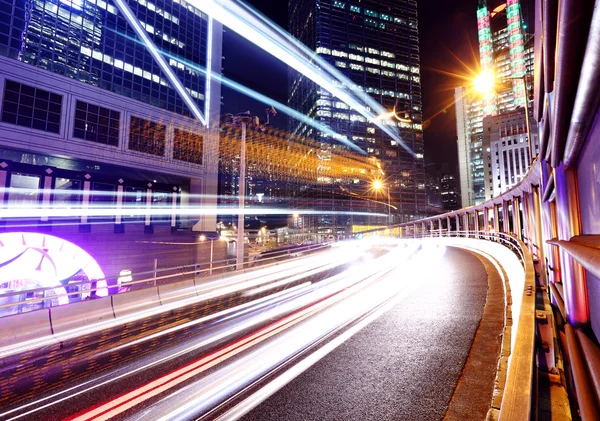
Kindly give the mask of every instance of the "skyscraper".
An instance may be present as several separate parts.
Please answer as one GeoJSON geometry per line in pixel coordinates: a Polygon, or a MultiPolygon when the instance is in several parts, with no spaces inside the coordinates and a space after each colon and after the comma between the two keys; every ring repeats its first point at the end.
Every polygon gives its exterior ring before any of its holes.
{"type": "MultiPolygon", "coordinates": [[[[490,1],[480,0],[477,9],[478,34],[481,72],[489,74],[495,82],[495,90],[483,93],[476,93],[467,87],[458,87],[455,92],[461,197],[462,207],[480,203],[490,197],[490,189],[485,187],[492,170],[489,161],[489,145],[484,145],[483,124],[483,117],[500,115],[525,105],[524,77],[533,73],[533,43],[526,36],[524,18],[519,0],[490,1]]],[[[526,86],[528,90],[532,81],[527,80],[526,86]]]]}
{"type": "MultiPolygon", "coordinates": [[[[344,103],[306,78],[290,70],[288,104],[297,110],[324,123],[356,144],[370,155],[379,159],[385,173],[383,183],[389,190],[389,202],[398,210],[392,210],[397,222],[417,218],[426,205],[425,182],[423,162],[422,112],[417,10],[416,0],[404,0],[389,2],[375,0],[353,1],[321,0],[289,0],[289,29],[292,34],[348,78],[354,86],[352,88],[371,96],[389,110],[395,109],[400,119],[389,120],[388,124],[397,126],[400,136],[413,153],[408,152],[378,128],[344,103]]],[[[312,137],[321,142],[320,156],[326,161],[330,149],[342,147],[325,134],[317,132],[300,122],[292,121],[289,128],[292,132],[312,137]]],[[[338,225],[368,223],[364,220],[328,221],[324,214],[318,225],[338,225]]],[[[357,194],[365,193],[371,187],[357,182],[346,188],[357,194]]],[[[333,191],[334,180],[322,180],[321,191],[333,191]]],[[[387,201],[387,192],[379,195],[380,201],[387,201]]]]}
{"type": "MultiPolygon", "coordinates": [[[[16,205],[46,209],[91,209],[105,206],[115,213],[104,216],[82,214],[68,220],[45,215],[33,223],[62,234],[77,243],[92,241],[100,236],[84,236],[87,232],[102,231],[107,247],[90,246],[100,251],[111,275],[123,268],[111,266],[123,263],[109,254],[138,235],[161,234],[166,238],[179,232],[215,231],[215,215],[181,215],[180,208],[214,205],[217,184],[218,138],[218,121],[220,102],[220,83],[210,75],[220,72],[222,27],[204,13],[182,0],[32,0],[0,0],[0,207],[16,205]],[[129,215],[122,209],[132,209],[129,215]]],[[[198,261],[193,253],[185,253],[185,257],[174,265],[198,261]]],[[[124,268],[136,270],[137,261],[124,268]]]]}

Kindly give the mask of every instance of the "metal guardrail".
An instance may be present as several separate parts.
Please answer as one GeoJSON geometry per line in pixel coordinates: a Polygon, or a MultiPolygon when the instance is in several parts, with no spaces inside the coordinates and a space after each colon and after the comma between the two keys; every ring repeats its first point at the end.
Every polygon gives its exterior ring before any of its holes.
{"type": "MultiPolygon", "coordinates": [[[[444,231],[438,229],[410,235],[404,238],[424,239],[429,238],[454,238],[477,239],[495,242],[511,250],[516,256],[523,267],[525,277],[524,288],[521,299],[517,333],[513,339],[512,351],[509,357],[509,363],[504,386],[497,389],[503,390],[502,401],[498,414],[499,420],[527,420],[532,419],[534,411],[535,375],[536,316],[535,297],[536,280],[533,257],[525,244],[513,235],[500,232],[480,231],[444,231]]],[[[387,227],[382,229],[376,229],[362,233],[376,235],[382,232],[392,235],[395,227],[387,227]]],[[[513,295],[519,292],[512,290],[513,295]]],[[[500,360],[504,356],[500,355],[500,360]]]]}
{"type": "MultiPolygon", "coordinates": [[[[58,285],[50,287],[27,289],[0,294],[0,301],[9,300],[13,297],[19,297],[19,301],[12,301],[0,305],[0,317],[32,311],[41,308],[46,308],[58,306],[55,302],[61,297],[69,297],[70,302],[81,302],[81,295],[89,293],[91,298],[95,298],[97,291],[109,289],[109,295],[120,294],[143,288],[176,282],[183,276],[206,277],[215,272],[220,276],[230,271],[235,265],[231,259],[213,261],[213,266],[209,268],[199,269],[199,267],[210,265],[210,262],[199,262],[194,264],[165,268],[149,271],[134,273],[130,275],[140,279],[118,284],[118,276],[108,277],[101,279],[69,283],[68,285],[58,285]],[[77,290],[58,294],[57,290],[68,288],[78,289],[77,290]],[[107,286],[97,286],[100,281],[105,281],[107,286]],[[20,299],[24,295],[33,295],[33,298],[20,299]],[[12,308],[17,311],[5,311],[12,308]],[[80,298],[74,300],[70,297],[80,298]],[[44,295],[39,297],[34,295],[44,295]]],[[[331,243],[321,243],[311,245],[301,246],[284,250],[272,250],[262,253],[262,257],[257,260],[248,259],[242,263],[245,271],[258,265],[262,267],[276,265],[283,259],[298,258],[297,253],[312,253],[330,247],[331,243]]]]}

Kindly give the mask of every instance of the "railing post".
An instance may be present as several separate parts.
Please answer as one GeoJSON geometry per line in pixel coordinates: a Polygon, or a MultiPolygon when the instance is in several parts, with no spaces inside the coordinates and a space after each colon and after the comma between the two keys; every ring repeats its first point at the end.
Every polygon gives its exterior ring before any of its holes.
{"type": "Polygon", "coordinates": [[[513,198],[513,228],[515,236],[520,240],[522,240],[521,219],[520,217],[521,213],[520,204],[521,202],[519,197],[515,196],[513,198]]]}
{"type": "MultiPolygon", "coordinates": [[[[579,204],[577,177],[576,171],[573,167],[566,168],[562,164],[555,168],[555,179],[556,201],[558,216],[558,228],[559,240],[569,241],[572,237],[582,234],[579,204]]],[[[561,275],[565,295],[564,299],[568,322],[576,327],[580,327],[589,323],[589,307],[586,274],[582,266],[561,249],[561,275]]]]}
{"type": "Polygon", "coordinates": [[[439,232],[438,230],[439,237],[442,237],[443,235],[443,222],[442,224],[443,219],[441,218],[439,219],[438,220],[438,226],[439,232]]]}
{"type": "Polygon", "coordinates": [[[489,233],[490,229],[489,222],[489,208],[485,207],[483,209],[483,223],[484,227],[483,228],[485,232],[486,238],[487,239],[489,239],[489,233]]]}
{"type": "Polygon", "coordinates": [[[475,209],[473,213],[474,219],[474,224],[475,238],[479,238],[480,225],[479,222],[479,212],[476,210],[475,209]]]}
{"type": "Polygon", "coordinates": [[[493,214],[493,216],[494,232],[497,233],[500,231],[499,222],[499,217],[498,206],[495,204],[494,203],[492,208],[493,214]]]}
{"type": "Polygon", "coordinates": [[[503,200],[502,203],[503,226],[503,233],[508,234],[510,233],[510,225],[508,207],[508,202],[503,200]]]}
{"type": "Polygon", "coordinates": [[[445,219],[447,219],[447,236],[450,237],[451,227],[451,220],[449,216],[445,219]]]}
{"type": "Polygon", "coordinates": [[[541,267],[541,274],[542,285],[547,285],[547,278],[545,268],[545,246],[542,235],[542,224],[540,207],[541,201],[540,192],[539,187],[533,187],[532,192],[532,202],[533,200],[532,213],[533,222],[535,233],[535,243],[537,246],[537,253],[541,267]]]}
{"type": "Polygon", "coordinates": [[[459,236],[459,232],[461,231],[460,221],[460,217],[457,213],[457,215],[455,215],[455,220],[457,236],[459,236]]]}
{"type": "Polygon", "coordinates": [[[532,255],[533,253],[531,245],[531,238],[529,214],[529,194],[526,192],[524,192],[521,197],[522,209],[523,231],[526,238],[526,243],[532,255]]]}
{"type": "Polygon", "coordinates": [[[464,228],[465,234],[465,235],[468,239],[469,235],[469,223],[468,212],[462,215],[463,217],[463,221],[465,229],[464,228]]]}

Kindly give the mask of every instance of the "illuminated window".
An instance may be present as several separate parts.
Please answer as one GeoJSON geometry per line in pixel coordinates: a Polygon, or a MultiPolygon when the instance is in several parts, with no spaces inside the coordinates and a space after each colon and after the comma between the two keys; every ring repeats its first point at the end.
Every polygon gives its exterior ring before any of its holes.
{"type": "Polygon", "coordinates": [[[366,131],[367,131],[367,133],[371,134],[375,134],[375,128],[373,127],[368,127],[366,131]]]}
{"type": "Polygon", "coordinates": [[[343,2],[338,1],[334,1],[333,4],[334,6],[338,8],[345,9],[346,4],[343,2]]]}
{"type": "Polygon", "coordinates": [[[166,134],[166,126],[155,122],[132,116],[130,123],[130,131],[128,149],[158,156],[164,156],[165,152],[166,134]]]}
{"type": "Polygon", "coordinates": [[[364,14],[372,17],[378,17],[378,13],[374,11],[367,9],[365,9],[364,12],[364,14]]]}
{"type": "Polygon", "coordinates": [[[333,114],[333,118],[344,120],[349,120],[349,118],[348,114],[344,113],[334,112],[333,114]]]}
{"type": "Polygon", "coordinates": [[[361,12],[361,8],[353,5],[350,6],[350,11],[354,12],[359,13],[361,12]]]}
{"type": "Polygon", "coordinates": [[[331,53],[331,49],[324,47],[317,47],[316,52],[318,54],[323,54],[330,55],[331,53]]]}
{"type": "Polygon", "coordinates": [[[339,57],[347,58],[348,57],[348,53],[344,52],[345,51],[333,50],[331,54],[334,56],[339,57]]]}
{"type": "Polygon", "coordinates": [[[344,68],[348,67],[347,66],[346,62],[340,61],[335,61],[335,63],[334,63],[336,67],[344,68]]]}
{"type": "Polygon", "coordinates": [[[364,62],[365,60],[365,58],[363,56],[354,54],[349,54],[349,58],[352,60],[364,62]]]}
{"type": "Polygon", "coordinates": [[[174,128],[173,159],[198,164],[202,164],[203,160],[203,136],[190,132],[174,128]]]}
{"type": "Polygon", "coordinates": [[[364,70],[364,66],[352,63],[350,65],[350,69],[354,70],[358,70],[360,71],[364,70]]]}

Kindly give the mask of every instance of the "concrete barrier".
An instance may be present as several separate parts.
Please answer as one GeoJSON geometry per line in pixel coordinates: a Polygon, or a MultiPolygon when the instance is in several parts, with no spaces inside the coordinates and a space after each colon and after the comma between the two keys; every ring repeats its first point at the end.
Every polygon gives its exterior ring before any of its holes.
{"type": "Polygon", "coordinates": [[[152,288],[146,288],[112,296],[112,301],[114,313],[117,318],[132,314],[139,311],[157,308],[162,304],[158,293],[158,288],[154,287],[152,288]]]}
{"type": "Polygon", "coordinates": [[[193,278],[188,280],[182,281],[170,284],[166,284],[158,287],[158,292],[162,305],[178,300],[197,296],[197,294],[193,278]]]}
{"type": "Polygon", "coordinates": [[[55,334],[62,333],[72,329],[83,327],[103,321],[114,319],[112,304],[110,297],[94,299],[51,308],[50,312],[51,316],[52,327],[55,334]]]}
{"type": "Polygon", "coordinates": [[[52,334],[50,319],[49,309],[42,309],[35,311],[12,315],[12,316],[3,317],[0,322],[0,347],[10,346],[22,342],[35,339],[39,339],[52,334]]]}

